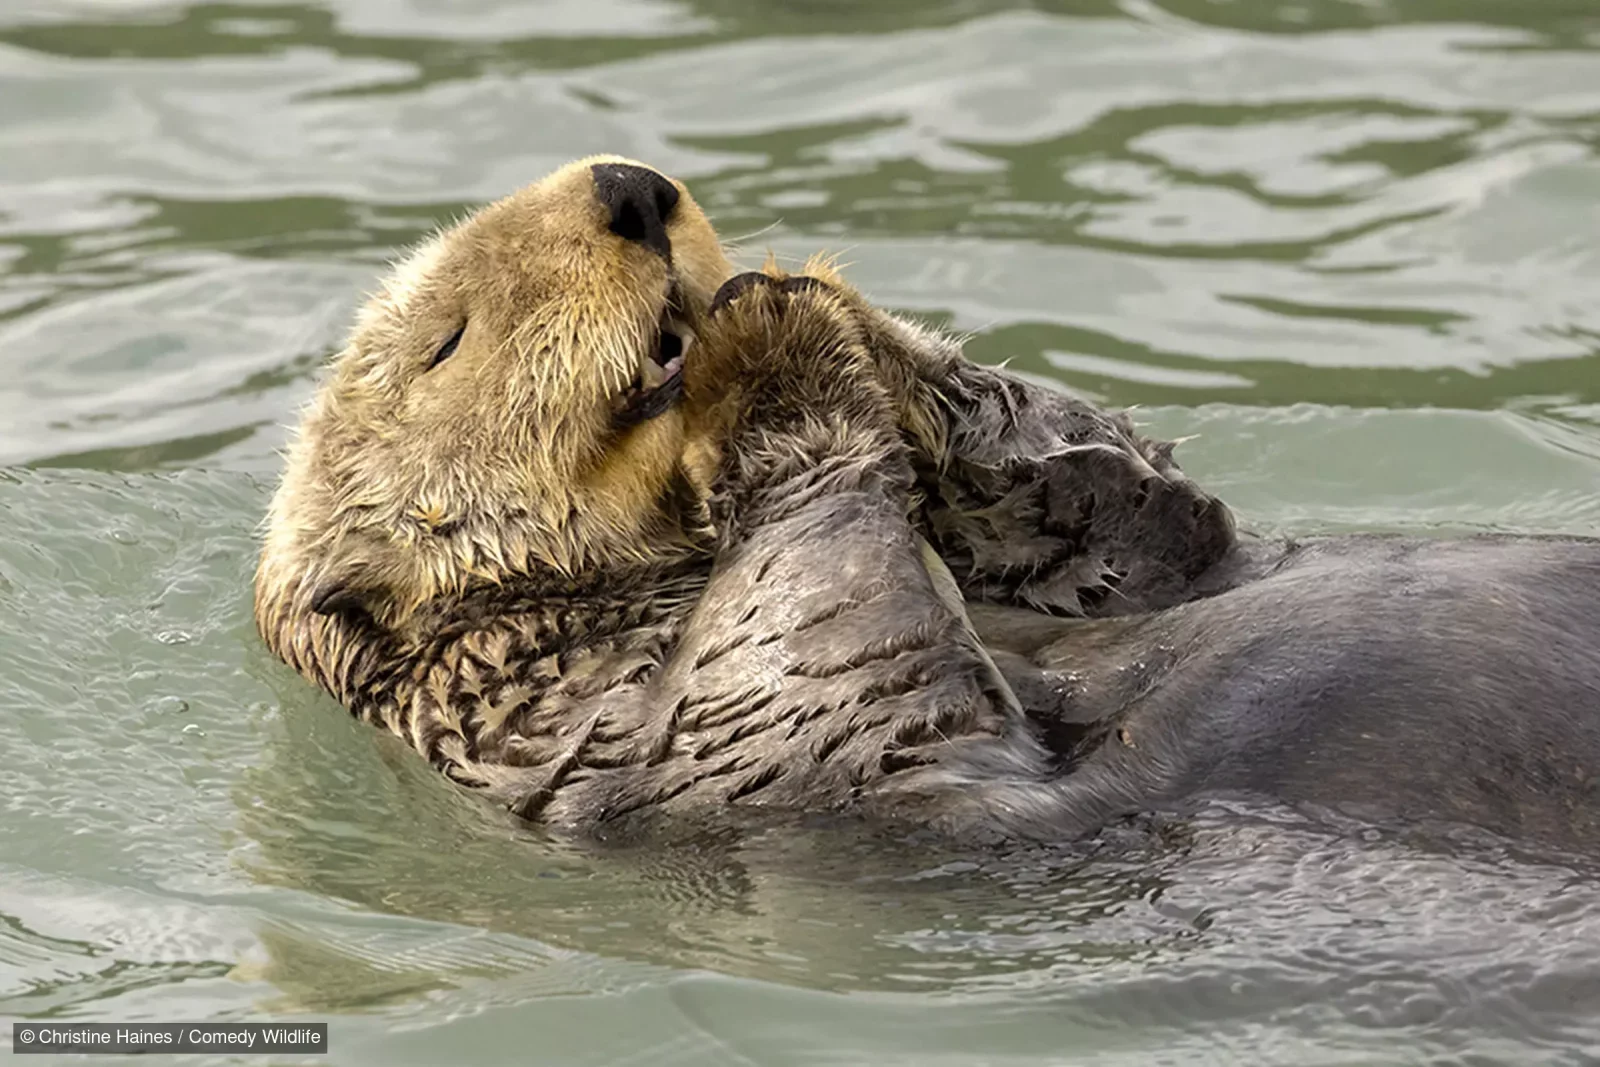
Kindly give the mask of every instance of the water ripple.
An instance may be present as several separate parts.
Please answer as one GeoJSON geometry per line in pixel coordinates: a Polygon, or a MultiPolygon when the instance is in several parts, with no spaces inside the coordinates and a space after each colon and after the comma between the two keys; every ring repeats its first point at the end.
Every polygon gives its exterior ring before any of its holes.
{"type": "Polygon", "coordinates": [[[1261,530],[1600,530],[1600,252],[1600,18],[1591,0],[904,0],[753,5],[739,0],[328,0],[324,3],[12,0],[0,14],[0,458],[0,752],[0,1014],[129,1019],[332,1016],[346,1062],[549,1062],[872,1063],[1569,1062],[1600,1046],[1600,884],[1585,866],[1489,844],[1378,834],[1277,810],[1207,807],[1084,849],[952,856],[824,830],[604,855],[539,838],[483,810],[269,659],[247,614],[254,533],[288,423],[385,260],[435,226],[582,153],[619,150],[684,176],[746,259],[836,249],[874,299],[972,334],[970,353],[1113,404],[1136,404],[1152,432],[1182,436],[1184,465],[1261,530]]]}

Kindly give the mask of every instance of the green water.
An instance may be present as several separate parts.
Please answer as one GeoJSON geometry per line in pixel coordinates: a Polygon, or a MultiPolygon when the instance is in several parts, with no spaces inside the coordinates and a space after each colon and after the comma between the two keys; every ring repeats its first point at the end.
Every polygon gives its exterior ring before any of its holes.
{"type": "Polygon", "coordinates": [[[1198,435],[1179,457],[1257,529],[1600,531],[1600,7],[1592,0],[336,0],[322,4],[3,0],[0,35],[0,1017],[63,1020],[329,1019],[333,1064],[743,1064],[1582,1063],[1600,1056],[1600,878],[1555,860],[1313,823],[1289,811],[1207,809],[1174,825],[1162,846],[990,857],[943,856],[812,830],[657,854],[597,855],[517,829],[468,799],[275,664],[248,622],[253,537],[294,412],[385,259],[436,224],[587,152],[620,151],[682,176],[748,261],[839,249],[874,298],[974,334],[969,351],[1117,405],[1138,404],[1155,432],[1198,435]]]}

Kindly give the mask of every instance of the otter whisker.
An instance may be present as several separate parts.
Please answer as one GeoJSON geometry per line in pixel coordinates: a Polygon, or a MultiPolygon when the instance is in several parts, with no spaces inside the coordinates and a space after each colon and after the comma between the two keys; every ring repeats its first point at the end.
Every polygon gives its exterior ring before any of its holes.
{"type": "Polygon", "coordinates": [[[779,217],[758,229],[739,236],[730,238],[724,237],[721,242],[724,250],[768,233],[782,225],[783,219],[779,217]]]}

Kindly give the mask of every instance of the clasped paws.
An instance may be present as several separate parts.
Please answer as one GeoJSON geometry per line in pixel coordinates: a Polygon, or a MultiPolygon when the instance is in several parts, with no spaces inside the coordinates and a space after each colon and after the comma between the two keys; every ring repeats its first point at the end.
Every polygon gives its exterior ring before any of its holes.
{"type": "Polygon", "coordinates": [[[758,420],[806,415],[817,417],[837,416],[893,423],[887,395],[878,377],[858,311],[842,293],[826,282],[810,276],[789,276],[775,271],[741,273],[723,284],[710,305],[699,374],[693,385],[701,395],[732,396],[750,418],[758,420]]]}

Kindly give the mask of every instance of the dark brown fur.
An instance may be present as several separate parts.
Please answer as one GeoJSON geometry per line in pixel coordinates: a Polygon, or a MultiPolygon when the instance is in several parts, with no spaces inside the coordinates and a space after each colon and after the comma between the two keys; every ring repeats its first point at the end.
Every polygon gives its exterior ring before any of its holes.
{"type": "MultiPolygon", "coordinates": [[[[826,811],[902,820],[957,835],[1056,838],[1091,832],[1113,817],[1205,792],[1254,792],[1383,814],[1462,821],[1563,845],[1600,848],[1595,782],[1600,780],[1600,543],[1486,538],[1448,546],[1381,537],[1284,546],[1237,537],[1229,511],[1176,469],[1169,445],[1140,437],[1126,419],[965,361],[953,341],[872,308],[822,263],[793,279],[774,269],[735,278],[685,189],[671,213],[618,233],[596,201],[595,181],[577,164],[470,220],[403,273],[361,324],[307,420],[274,507],[257,583],[257,621],[274,650],[365,719],[399,734],[454,780],[485,791],[528,820],[600,832],[638,816],[728,823],[749,812],[826,811]],[[672,308],[698,339],[675,393],[617,404],[650,342],[650,324],[672,308]],[[462,349],[440,373],[425,358],[465,315],[462,349]]],[[[611,160],[639,190],[666,180],[611,160]]]]}
{"type": "MultiPolygon", "coordinates": [[[[715,315],[705,279],[716,258],[700,251],[676,284],[699,340],[686,365],[684,402],[667,414],[618,433],[562,405],[590,405],[585,354],[528,331],[519,314],[574,335],[619,336],[601,314],[607,285],[647,290],[659,259],[618,255],[599,215],[584,214],[581,170],[569,168],[494,210],[566,232],[567,256],[592,245],[591,266],[563,265],[557,275],[590,287],[564,301],[534,285],[507,284],[480,298],[494,335],[523,338],[546,359],[522,422],[491,410],[476,455],[443,438],[439,447],[468,465],[459,476],[432,478],[429,436],[461,424],[448,411],[510,403],[517,384],[452,395],[431,385],[433,371],[389,370],[388,337],[364,321],[310,417],[275,506],[258,581],[258,619],[270,645],[362,718],[398,734],[456,781],[486,790],[526,818],[590,829],[637,810],[727,817],[739,806],[912,813],[920,822],[936,816],[937,801],[907,801],[896,784],[965,746],[997,746],[1030,775],[1047,775],[1054,761],[966,620],[962,593],[1087,617],[1168,604],[1232,542],[1228,513],[1180,476],[1166,451],[1117,418],[967,363],[953,342],[872,309],[833,274],[789,280],[776,270],[728,286],[715,315]],[[419,413],[390,428],[373,425],[361,392],[375,373],[403,383],[382,410],[419,413]],[[536,481],[528,487],[507,460],[521,454],[536,481]]],[[[447,242],[379,304],[382,329],[405,336],[420,303],[453,307],[455,286],[486,293],[447,242]]],[[[686,195],[664,233],[704,248],[708,231],[686,195]]],[[[482,374],[517,374],[514,353],[481,356],[482,374]]],[[[536,258],[497,270],[545,270],[536,258]]],[[[491,232],[499,215],[464,224],[491,232]]]]}

